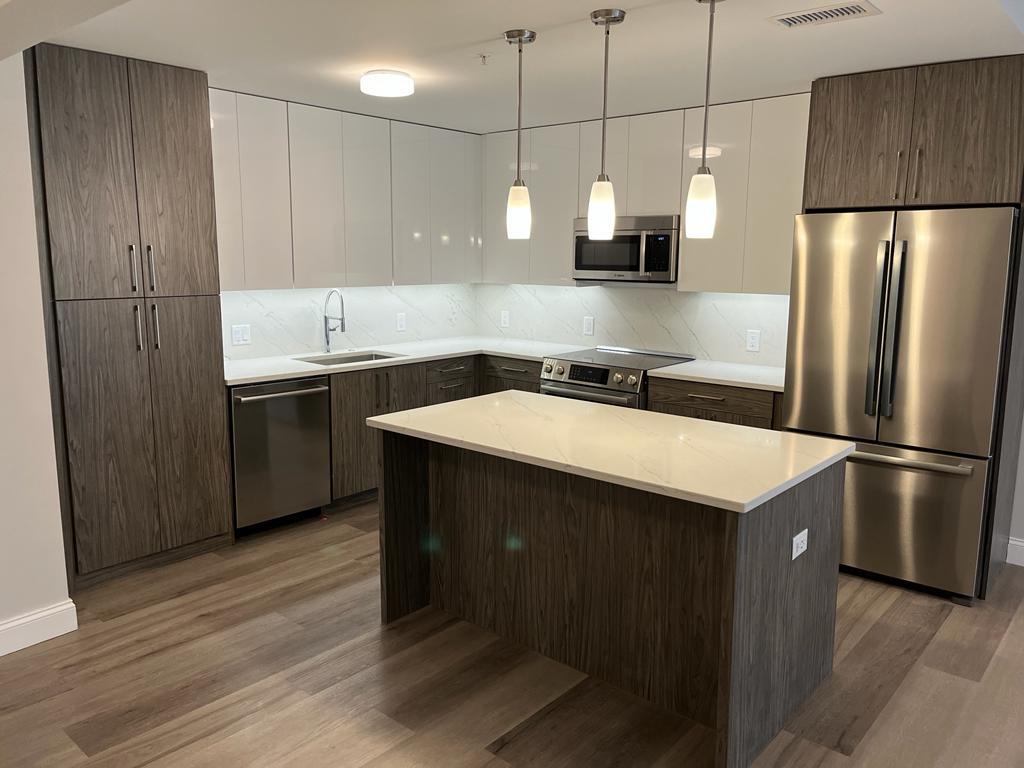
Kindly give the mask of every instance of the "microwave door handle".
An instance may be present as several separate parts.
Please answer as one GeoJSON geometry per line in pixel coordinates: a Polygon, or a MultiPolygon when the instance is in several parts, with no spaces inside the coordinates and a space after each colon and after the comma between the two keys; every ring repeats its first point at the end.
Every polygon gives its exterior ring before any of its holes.
{"type": "Polygon", "coordinates": [[[649,276],[646,266],[646,245],[649,234],[650,233],[642,231],[640,234],[640,247],[639,270],[642,275],[649,276]]]}

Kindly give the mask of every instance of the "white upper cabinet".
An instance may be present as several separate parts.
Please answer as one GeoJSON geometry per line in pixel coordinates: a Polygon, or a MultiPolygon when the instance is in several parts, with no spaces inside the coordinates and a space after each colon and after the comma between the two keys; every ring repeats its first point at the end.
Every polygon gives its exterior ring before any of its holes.
{"type": "MultiPolygon", "coordinates": [[[[708,138],[709,150],[707,164],[715,178],[717,198],[717,222],[714,237],[707,240],[685,239],[685,233],[681,231],[678,287],[680,291],[735,292],[742,290],[747,213],[747,181],[749,173],[752,103],[748,101],[711,107],[708,138]]],[[[686,110],[682,185],[683,205],[691,178],[700,165],[704,109],[686,110]]]]}
{"type": "Polygon", "coordinates": [[[684,113],[681,109],[673,111],[633,116],[629,118],[628,143],[628,179],[626,200],[627,204],[619,215],[672,215],[680,213],[682,194],[681,190],[684,125],[684,113]]]}
{"type": "Polygon", "coordinates": [[[293,286],[292,259],[291,205],[289,186],[289,155],[287,106],[285,102],[241,94],[237,94],[238,146],[240,177],[242,236],[244,259],[244,285],[247,290],[289,288],[293,286]]]}
{"type": "MultiPolygon", "coordinates": [[[[628,189],[629,191],[628,165],[630,117],[611,118],[607,122],[607,146],[605,167],[614,189],[617,215],[628,215],[629,208],[628,189]]],[[[583,122],[579,124],[579,170],[578,217],[586,217],[588,208],[591,187],[600,171],[601,161],[601,120],[583,122]]]]}
{"type": "Polygon", "coordinates": [[[238,134],[236,93],[210,88],[209,93],[211,117],[212,145],[220,284],[221,291],[243,290],[245,286],[238,134]]]}
{"type": "Polygon", "coordinates": [[[343,167],[343,139],[342,114],[336,111],[291,103],[288,104],[294,285],[300,288],[326,288],[346,285],[343,167]]]}
{"type": "MultiPolygon", "coordinates": [[[[482,281],[494,283],[529,283],[530,251],[530,240],[508,240],[506,232],[506,209],[508,190],[516,176],[516,132],[491,133],[484,137],[484,236],[482,281]]],[[[522,157],[523,165],[522,178],[529,188],[531,184],[530,155],[530,131],[524,131],[522,137],[522,157]]],[[[531,207],[536,218],[536,206],[533,202],[531,189],[531,207]]]]}
{"type": "Polygon", "coordinates": [[[391,132],[393,245],[394,284],[422,284],[431,282],[431,256],[432,246],[431,223],[431,151],[432,129],[422,126],[392,121],[391,132]]]}
{"type": "Polygon", "coordinates": [[[483,235],[483,150],[484,140],[482,136],[471,134],[464,134],[463,139],[464,162],[463,167],[465,188],[467,193],[464,199],[466,230],[465,237],[466,247],[463,273],[465,282],[473,283],[482,281],[483,235]]]}
{"type": "Polygon", "coordinates": [[[392,260],[391,148],[389,120],[347,113],[343,113],[343,147],[344,221],[347,284],[355,286],[376,286],[391,285],[393,281],[392,260]]]}
{"type": "Polygon", "coordinates": [[[529,185],[532,214],[532,231],[529,243],[529,282],[534,284],[572,285],[571,269],[573,249],[573,225],[578,203],[578,184],[580,148],[580,130],[578,124],[570,124],[530,129],[530,176],[529,185]]]}
{"type": "Polygon", "coordinates": [[[793,245],[794,217],[801,209],[810,97],[807,93],[785,97],[755,101],[753,107],[746,231],[746,246],[742,283],[742,292],[789,294],[793,245]]]}
{"type": "Polygon", "coordinates": [[[462,283],[471,281],[467,261],[469,230],[467,217],[469,200],[475,191],[479,193],[479,183],[471,185],[467,175],[466,135],[455,131],[432,128],[430,132],[429,164],[430,180],[431,282],[436,283],[462,283]]]}

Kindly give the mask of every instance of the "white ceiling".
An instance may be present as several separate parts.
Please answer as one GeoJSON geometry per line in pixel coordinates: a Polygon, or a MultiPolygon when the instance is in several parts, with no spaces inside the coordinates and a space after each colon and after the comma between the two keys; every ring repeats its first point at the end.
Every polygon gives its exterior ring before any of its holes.
{"type": "MultiPolygon", "coordinates": [[[[501,39],[504,29],[524,26],[538,31],[538,40],[525,50],[524,124],[538,125],[594,118],[600,116],[602,33],[588,21],[596,0],[261,0],[133,0],[54,38],[58,42],[206,70],[212,86],[481,133],[515,126],[515,50],[501,39]],[[358,75],[371,68],[402,68],[416,77],[415,96],[389,101],[359,94],[358,75]],[[476,56],[490,55],[485,67],[476,56]]],[[[1024,36],[1006,11],[1012,0],[873,0],[883,15],[788,31],[767,21],[770,16],[820,6],[828,0],[729,0],[718,5],[712,98],[713,103],[805,91],[815,76],[1024,51],[1024,36]]],[[[628,0],[626,22],[612,29],[609,114],[628,114],[697,105],[702,102],[708,7],[691,0],[628,0]]]]}

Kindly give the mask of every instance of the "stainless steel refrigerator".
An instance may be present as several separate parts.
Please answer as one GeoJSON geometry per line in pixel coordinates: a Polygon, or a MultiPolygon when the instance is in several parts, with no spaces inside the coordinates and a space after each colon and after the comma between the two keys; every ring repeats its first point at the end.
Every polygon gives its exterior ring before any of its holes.
{"type": "Polygon", "coordinates": [[[991,536],[992,494],[1009,359],[1008,330],[1014,296],[1016,207],[805,214],[797,217],[796,223],[784,408],[785,428],[853,439],[858,446],[847,466],[842,558],[845,565],[966,596],[979,595],[991,536]]]}

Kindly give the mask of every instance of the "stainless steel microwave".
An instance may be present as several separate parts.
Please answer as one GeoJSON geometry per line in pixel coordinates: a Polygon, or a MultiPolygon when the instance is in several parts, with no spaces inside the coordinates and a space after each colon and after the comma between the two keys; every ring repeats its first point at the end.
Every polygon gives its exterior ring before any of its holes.
{"type": "Polygon", "coordinates": [[[609,240],[591,240],[587,235],[587,218],[575,218],[574,231],[573,279],[578,280],[641,282],[652,283],[674,283],[677,277],[678,248],[680,216],[659,216],[617,217],[613,237],[609,240]]]}

